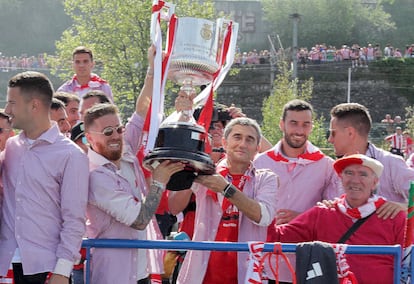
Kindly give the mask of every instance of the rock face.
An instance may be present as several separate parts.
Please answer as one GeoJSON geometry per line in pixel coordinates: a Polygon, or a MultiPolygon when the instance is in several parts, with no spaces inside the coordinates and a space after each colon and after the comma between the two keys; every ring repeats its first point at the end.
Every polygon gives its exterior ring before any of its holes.
{"type": "MultiPolygon", "coordinates": [[[[260,123],[262,120],[262,107],[263,99],[269,95],[271,91],[271,70],[260,65],[253,68],[241,68],[240,73],[236,76],[227,76],[217,92],[217,101],[224,104],[229,105],[233,103],[237,106],[242,107],[244,113],[248,116],[255,119],[260,123]]],[[[404,118],[406,113],[405,108],[409,106],[410,102],[405,96],[398,92],[398,88],[393,88],[388,81],[383,78],[377,80],[373,79],[367,79],[352,75],[350,97],[350,101],[362,104],[369,108],[373,121],[380,122],[387,112],[393,116],[398,115],[404,118]]],[[[314,88],[311,102],[318,114],[328,118],[330,109],[337,104],[347,102],[348,78],[343,74],[347,72],[347,68],[344,67],[344,71],[335,79],[332,73],[328,80],[320,76],[319,70],[298,71],[298,78],[305,78],[314,77],[314,88]]],[[[369,75],[369,69],[363,71],[365,75],[369,75]]]]}

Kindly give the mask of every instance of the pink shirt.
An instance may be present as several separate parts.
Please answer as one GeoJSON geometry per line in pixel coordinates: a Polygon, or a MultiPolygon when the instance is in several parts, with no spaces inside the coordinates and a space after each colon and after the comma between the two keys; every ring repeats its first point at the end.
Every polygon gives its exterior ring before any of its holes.
{"type": "Polygon", "coordinates": [[[384,170],[380,178],[379,187],[376,193],[390,201],[408,203],[408,194],[410,186],[410,181],[414,181],[414,170],[407,165],[402,157],[376,147],[370,143],[367,150],[366,155],[379,161],[384,165],[384,170]]]}
{"type": "MultiPolygon", "coordinates": [[[[124,137],[124,151],[121,160],[121,166],[119,170],[114,164],[101,155],[90,149],[88,153],[90,161],[90,185],[87,215],[89,222],[87,229],[87,237],[93,238],[107,239],[111,238],[120,239],[143,240],[147,239],[147,230],[141,231],[129,227],[137,217],[141,209],[142,201],[147,191],[147,185],[135,154],[140,143],[143,124],[143,120],[138,114],[134,113],[127,125],[124,137]]],[[[136,284],[139,277],[138,269],[142,267],[145,273],[148,264],[146,250],[141,255],[138,249],[96,249],[92,251],[91,270],[91,283],[109,283],[136,284]]]]}
{"type": "MultiPolygon", "coordinates": [[[[238,242],[257,241],[265,241],[267,233],[267,227],[273,218],[275,213],[274,201],[276,191],[279,185],[277,176],[268,170],[257,170],[252,167],[247,174],[250,178],[246,182],[242,192],[260,203],[262,210],[266,210],[270,220],[266,222],[258,224],[245,217],[241,211],[239,214],[239,227],[238,242]]],[[[196,200],[197,208],[196,212],[195,229],[193,239],[195,241],[214,241],[222,215],[222,210],[220,202],[215,202],[211,196],[206,194],[208,189],[200,184],[194,183],[192,188],[196,195],[196,200]]],[[[177,284],[185,284],[189,283],[194,284],[202,283],[207,267],[210,252],[193,250],[187,252],[177,280],[177,284]]],[[[238,252],[238,283],[244,283],[248,260],[247,262],[248,252],[238,252]]],[[[219,163],[226,166],[226,159],[219,163]]]]}
{"type": "MultiPolygon", "coordinates": [[[[277,191],[275,200],[273,201],[277,210],[282,209],[287,209],[302,213],[311,208],[324,199],[332,199],[339,196],[340,185],[340,181],[333,167],[333,159],[325,155],[316,147],[308,141],[306,147],[306,152],[297,159],[288,159],[284,157],[281,152],[281,142],[279,141],[272,149],[257,156],[254,161],[254,165],[258,168],[268,168],[278,175],[280,180],[280,186],[277,191]]],[[[291,273],[283,261],[280,267],[281,272],[280,277],[280,281],[291,281],[291,273]]],[[[295,265],[295,256],[288,255],[292,265],[295,265]]]]}
{"type": "Polygon", "coordinates": [[[97,75],[92,73],[91,75],[92,79],[93,80],[89,81],[87,85],[81,86],[77,80],[73,78],[70,80],[66,82],[58,88],[57,92],[65,92],[74,93],[78,95],[81,100],[85,94],[91,91],[95,90],[99,90],[104,92],[107,96],[110,101],[113,102],[113,97],[112,90],[110,86],[106,81],[102,79],[97,75]]]}
{"type": "Polygon", "coordinates": [[[274,202],[277,210],[282,209],[288,209],[302,213],[316,205],[316,203],[325,199],[332,199],[339,196],[338,190],[340,183],[338,177],[333,168],[333,159],[325,155],[316,147],[307,141],[307,148],[306,153],[302,155],[297,159],[285,159],[281,153],[281,142],[278,142],[273,148],[266,152],[259,154],[253,162],[256,168],[269,169],[279,176],[280,184],[274,202]]]}
{"type": "Polygon", "coordinates": [[[4,198],[2,206],[2,217],[0,227],[0,275],[6,274],[15,250],[19,247],[23,268],[25,274],[33,274],[49,271],[68,276],[75,262],[81,258],[79,252],[85,229],[85,215],[87,198],[89,169],[87,157],[79,147],[60,133],[56,123],[30,145],[24,132],[7,140],[6,148],[2,155],[2,176],[4,187],[4,198]]]}

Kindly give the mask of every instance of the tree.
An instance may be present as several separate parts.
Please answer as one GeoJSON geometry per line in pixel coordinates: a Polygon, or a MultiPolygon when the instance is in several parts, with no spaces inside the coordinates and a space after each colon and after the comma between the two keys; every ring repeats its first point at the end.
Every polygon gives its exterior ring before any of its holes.
{"type": "MultiPolygon", "coordinates": [[[[134,102],[140,91],[145,77],[147,62],[147,52],[150,42],[149,36],[152,2],[136,0],[104,0],[98,1],[64,0],[65,12],[73,19],[73,25],[63,33],[61,38],[56,44],[57,51],[55,57],[49,60],[59,77],[66,80],[71,77],[72,72],[70,67],[71,53],[76,46],[83,45],[87,46],[93,50],[102,77],[109,81],[113,89],[115,101],[120,108],[122,113],[128,114],[132,112],[134,102]]],[[[214,7],[211,1],[204,2],[203,5],[189,0],[179,0],[176,4],[176,16],[188,16],[202,18],[214,18],[214,7]]]]}
{"type": "MultiPolygon", "coordinates": [[[[295,99],[301,99],[307,101],[311,100],[313,88],[313,78],[300,82],[296,79],[291,81],[291,73],[286,62],[281,62],[279,65],[279,73],[273,85],[273,93],[263,101],[263,106],[262,110],[263,114],[262,130],[265,137],[273,144],[277,143],[283,136],[283,134],[280,130],[279,125],[280,119],[282,116],[283,106],[289,101],[295,99]]],[[[325,125],[325,120],[324,116],[318,117],[316,112],[314,115],[313,129],[309,139],[313,144],[321,148],[328,148],[325,125]]]]}
{"type": "Polygon", "coordinates": [[[289,46],[292,41],[292,20],[289,20],[289,14],[298,13],[301,15],[298,32],[299,46],[305,46],[309,47],[320,43],[324,43],[338,47],[345,43],[348,44],[358,43],[364,45],[368,42],[377,43],[383,38],[384,34],[388,33],[395,29],[395,25],[390,15],[384,12],[381,2],[376,5],[364,5],[361,0],[293,0],[289,1],[279,0],[263,0],[265,19],[269,24],[270,30],[279,35],[285,46],[289,46]]]}

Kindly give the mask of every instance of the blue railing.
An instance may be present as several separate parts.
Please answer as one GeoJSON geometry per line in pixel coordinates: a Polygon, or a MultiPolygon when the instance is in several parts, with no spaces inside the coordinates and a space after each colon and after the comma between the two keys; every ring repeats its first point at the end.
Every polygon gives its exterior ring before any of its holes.
{"type": "MultiPolygon", "coordinates": [[[[180,251],[187,250],[206,250],[229,251],[249,251],[247,243],[210,242],[176,241],[170,241],[164,240],[156,241],[112,239],[88,239],[83,241],[82,247],[86,248],[86,259],[90,260],[90,249],[94,247],[97,248],[117,248],[121,249],[130,248],[154,249],[171,250],[176,250],[180,251]]],[[[346,252],[348,254],[367,254],[390,255],[394,256],[394,283],[400,283],[401,271],[401,263],[402,253],[399,245],[389,246],[372,246],[348,245],[346,252]]],[[[282,252],[296,252],[296,244],[282,244],[282,252]]],[[[87,260],[85,268],[86,272],[85,279],[85,284],[90,284],[90,262],[87,260]]],[[[273,252],[274,244],[270,243],[266,243],[264,247],[264,252],[273,252]]],[[[414,268],[413,262],[414,256],[412,253],[411,258],[411,272],[414,268]]]]}

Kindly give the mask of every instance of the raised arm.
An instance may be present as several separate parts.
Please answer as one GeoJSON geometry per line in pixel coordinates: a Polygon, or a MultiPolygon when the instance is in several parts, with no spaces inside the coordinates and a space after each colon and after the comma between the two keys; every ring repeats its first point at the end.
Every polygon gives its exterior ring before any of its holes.
{"type": "Polygon", "coordinates": [[[156,53],[156,49],[154,45],[152,45],[148,50],[148,61],[149,65],[144,84],[138,97],[136,103],[136,113],[141,116],[145,118],[149,108],[151,101],[153,89],[154,62],[155,55],[156,53]]]}

